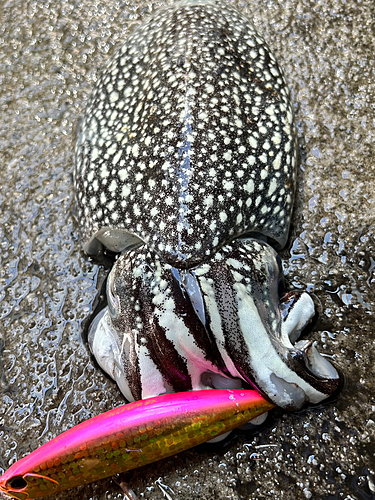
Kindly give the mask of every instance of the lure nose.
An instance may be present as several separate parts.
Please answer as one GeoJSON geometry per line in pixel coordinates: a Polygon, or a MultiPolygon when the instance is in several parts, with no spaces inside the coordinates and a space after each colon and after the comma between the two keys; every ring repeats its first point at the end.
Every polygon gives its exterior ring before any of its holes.
{"type": "Polygon", "coordinates": [[[2,500],[14,498],[21,500],[25,500],[29,498],[28,492],[20,491],[27,487],[27,482],[23,480],[22,476],[17,476],[8,480],[3,480],[3,477],[0,478],[0,499],[2,500]]]}
{"type": "Polygon", "coordinates": [[[4,492],[8,495],[0,497],[1,498],[15,498],[21,500],[25,500],[30,498],[27,491],[22,491],[27,488],[28,484],[26,480],[21,475],[17,476],[11,477],[7,479],[6,474],[0,478],[0,491],[4,492]]]}
{"type": "Polygon", "coordinates": [[[11,468],[0,478],[0,492],[4,492],[9,496],[4,498],[14,498],[20,500],[29,500],[50,494],[56,493],[59,489],[59,483],[48,477],[38,474],[29,473],[10,476],[11,468]]]}
{"type": "Polygon", "coordinates": [[[6,475],[8,474],[6,474],[0,477],[0,500],[5,500],[11,498],[9,495],[7,486],[7,482],[6,475]]]}

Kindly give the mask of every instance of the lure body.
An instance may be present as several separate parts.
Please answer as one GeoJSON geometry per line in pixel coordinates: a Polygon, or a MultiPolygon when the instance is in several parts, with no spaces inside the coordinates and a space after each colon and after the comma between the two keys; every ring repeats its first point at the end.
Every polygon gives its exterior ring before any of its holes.
{"type": "Polygon", "coordinates": [[[99,415],[80,424],[58,436],[16,463],[0,478],[0,490],[20,500],[44,497],[66,489],[85,484],[147,464],[193,447],[235,428],[271,409],[275,406],[261,397],[256,391],[240,390],[209,390],[172,394],[128,404],[99,415]]]}
{"type": "Polygon", "coordinates": [[[94,319],[89,336],[89,345],[100,366],[115,380],[128,400],[145,398],[168,392],[215,387],[239,387],[244,382],[255,386],[277,404],[288,409],[298,409],[307,401],[316,403],[331,395],[338,385],[338,373],[309,341],[296,342],[301,332],[315,314],[313,301],[307,293],[295,290],[285,295],[281,262],[275,250],[286,244],[294,199],[297,163],[297,138],[290,95],[282,72],[268,46],[244,16],[228,4],[217,1],[193,0],[176,3],[158,10],[135,30],[104,70],[89,101],[78,136],[74,179],[78,220],[85,251],[95,256],[106,248],[121,254],[109,274],[107,289],[108,306],[94,319]]]}

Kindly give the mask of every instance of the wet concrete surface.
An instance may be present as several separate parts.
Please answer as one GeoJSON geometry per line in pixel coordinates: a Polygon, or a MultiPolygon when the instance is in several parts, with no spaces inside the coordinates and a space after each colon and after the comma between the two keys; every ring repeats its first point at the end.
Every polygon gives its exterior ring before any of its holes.
{"type": "MultiPolygon", "coordinates": [[[[309,289],[321,314],[311,338],[317,341],[320,350],[330,355],[345,377],[340,396],[324,405],[293,414],[275,410],[264,428],[255,435],[241,434],[221,448],[192,450],[133,472],[127,476],[135,492],[143,499],[325,499],[375,499],[375,401],[374,348],[375,216],[374,119],[375,97],[373,0],[299,1],[254,0],[240,5],[275,52],[286,73],[294,98],[302,152],[298,194],[289,248],[283,255],[286,274],[293,287],[309,289]]],[[[72,216],[72,179],[74,124],[82,112],[101,67],[133,26],[157,4],[136,4],[134,0],[128,2],[4,0],[0,6],[0,186],[0,473],[9,467],[13,462],[73,425],[124,402],[116,386],[95,365],[82,338],[83,323],[92,311],[102,270],[81,253],[77,229],[72,216]]],[[[104,500],[124,498],[117,485],[111,479],[61,494],[56,499],[104,500]]]]}

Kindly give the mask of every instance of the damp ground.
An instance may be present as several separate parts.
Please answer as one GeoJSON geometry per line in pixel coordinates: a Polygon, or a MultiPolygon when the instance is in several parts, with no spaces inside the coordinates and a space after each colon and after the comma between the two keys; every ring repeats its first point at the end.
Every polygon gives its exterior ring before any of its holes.
{"type": "MultiPolygon", "coordinates": [[[[265,427],[255,435],[241,434],[219,448],[197,448],[128,474],[128,479],[140,499],[232,499],[236,500],[281,499],[367,500],[375,497],[375,400],[374,347],[375,215],[374,118],[375,98],[373,0],[361,1],[255,0],[239,5],[273,49],[285,71],[293,95],[301,144],[302,164],[299,170],[297,201],[289,247],[283,254],[285,271],[292,287],[310,291],[321,314],[314,331],[308,336],[318,343],[319,350],[329,355],[345,377],[340,395],[326,404],[294,414],[274,410],[265,427]]],[[[83,327],[94,306],[103,270],[82,254],[72,213],[72,174],[75,126],[103,64],[138,21],[159,4],[114,1],[74,0],[54,2],[31,0],[3,1],[0,7],[0,429],[0,471],[66,429],[124,402],[117,388],[95,365],[82,338],[83,327]]],[[[124,498],[117,485],[110,479],[56,496],[56,500],[99,500],[124,498]]]]}

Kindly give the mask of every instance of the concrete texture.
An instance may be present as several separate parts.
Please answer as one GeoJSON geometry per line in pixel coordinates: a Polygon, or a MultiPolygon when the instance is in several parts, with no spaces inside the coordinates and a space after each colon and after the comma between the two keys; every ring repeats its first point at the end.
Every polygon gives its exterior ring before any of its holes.
{"type": "MultiPolygon", "coordinates": [[[[220,448],[192,450],[127,475],[128,480],[141,499],[323,499],[367,500],[375,497],[375,378],[374,371],[375,191],[374,144],[375,126],[374,21],[375,9],[373,0],[257,0],[239,4],[274,50],[287,75],[294,97],[302,151],[298,196],[289,248],[283,255],[286,273],[293,287],[308,289],[315,299],[321,317],[310,337],[317,341],[321,351],[330,354],[345,378],[339,397],[322,405],[292,415],[277,409],[257,435],[242,434],[220,448]]],[[[135,23],[160,3],[137,5],[135,1],[63,0],[59,1],[3,0],[0,9],[0,362],[0,472],[44,442],[85,419],[123,403],[117,387],[95,366],[82,338],[83,323],[90,315],[104,271],[81,254],[76,225],[72,217],[72,171],[75,122],[82,112],[101,67],[135,23]]],[[[105,500],[125,498],[111,479],[59,495],[55,499],[105,500]]]]}

